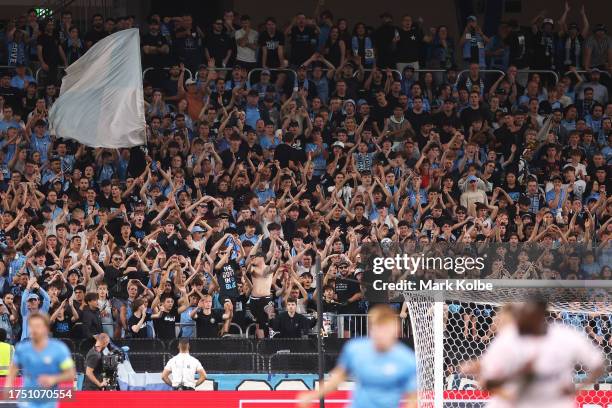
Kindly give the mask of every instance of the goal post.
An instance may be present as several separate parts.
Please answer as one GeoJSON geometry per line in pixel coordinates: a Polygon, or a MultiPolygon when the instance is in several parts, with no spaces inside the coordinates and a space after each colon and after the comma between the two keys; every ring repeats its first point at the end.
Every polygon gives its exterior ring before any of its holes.
{"type": "MultiPolygon", "coordinates": [[[[609,400],[608,382],[612,382],[609,373],[612,351],[612,306],[609,295],[612,288],[612,281],[590,280],[530,280],[497,279],[479,281],[494,284],[494,290],[470,291],[453,289],[442,291],[403,291],[404,298],[407,303],[417,362],[419,408],[476,408],[484,406],[487,395],[476,379],[459,373],[458,368],[461,363],[479,358],[493,339],[497,330],[497,313],[504,304],[523,301],[538,296],[549,300],[549,321],[564,324],[582,332],[600,347],[607,360],[606,375],[600,379],[599,384],[583,385],[594,389],[578,394],[579,406],[608,407],[603,403],[609,400]]],[[[575,383],[580,383],[587,373],[578,366],[573,376],[575,383]]]]}

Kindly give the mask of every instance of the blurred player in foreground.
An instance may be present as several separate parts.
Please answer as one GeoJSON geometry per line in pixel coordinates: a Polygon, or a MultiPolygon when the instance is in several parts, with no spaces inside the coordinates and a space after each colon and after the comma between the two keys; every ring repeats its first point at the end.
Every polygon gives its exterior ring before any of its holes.
{"type": "Polygon", "coordinates": [[[387,306],[380,305],[373,308],[369,314],[369,338],[362,338],[349,341],[345,346],[341,354],[337,365],[330,373],[329,377],[320,389],[304,393],[299,396],[299,407],[305,408],[309,406],[336,389],[339,385],[350,377],[356,382],[349,408],[369,408],[376,407],[395,408],[399,407],[403,397],[408,397],[409,401],[408,407],[416,407],[415,394],[407,395],[416,389],[416,359],[413,351],[398,340],[397,335],[399,331],[399,319],[395,312],[387,306]]]}
{"type": "MultiPolygon", "coordinates": [[[[60,383],[74,381],[75,375],[75,365],[68,348],[64,343],[58,340],[49,338],[50,321],[47,315],[38,312],[29,314],[28,320],[29,340],[18,343],[16,347],[14,356],[5,383],[5,392],[12,388],[19,369],[22,370],[23,383],[21,390],[55,390],[60,383]]],[[[22,405],[29,407],[57,407],[57,400],[45,398],[34,400],[29,398],[30,394],[26,393],[27,403],[22,405]]],[[[40,392],[32,395],[49,395],[40,392]]]]}
{"type": "Polygon", "coordinates": [[[486,408],[575,408],[576,389],[573,383],[575,365],[579,364],[590,373],[584,380],[583,384],[591,384],[601,376],[604,370],[604,359],[600,350],[592,344],[585,334],[560,324],[547,324],[547,303],[542,301],[531,301],[513,306],[514,320],[508,322],[500,330],[479,362],[465,365],[462,372],[476,374],[484,388],[492,392],[492,397],[486,408]]]}

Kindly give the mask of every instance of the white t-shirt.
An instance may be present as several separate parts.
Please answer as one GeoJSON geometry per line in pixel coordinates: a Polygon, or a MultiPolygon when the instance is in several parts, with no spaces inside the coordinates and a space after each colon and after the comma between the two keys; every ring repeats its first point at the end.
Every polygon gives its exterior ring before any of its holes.
{"type": "MultiPolygon", "coordinates": [[[[573,386],[574,367],[578,363],[588,370],[597,369],[603,362],[603,355],[590,341],[585,334],[568,327],[557,324],[549,325],[548,333],[544,336],[519,336],[514,330],[504,330],[491,344],[481,361],[483,379],[503,378],[518,373],[531,362],[535,380],[525,386],[523,376],[517,376],[516,380],[509,382],[503,389],[511,395],[515,395],[516,401],[512,406],[518,408],[573,408],[575,404],[575,395],[566,395],[565,390],[573,386]]],[[[505,402],[500,398],[494,398],[492,402],[505,402]]]]}
{"type": "Polygon", "coordinates": [[[195,380],[195,376],[198,370],[203,370],[203,367],[199,360],[198,360],[187,353],[180,353],[170,359],[164,368],[171,371],[170,379],[171,379],[173,388],[182,385],[186,387],[195,388],[196,381],[195,380]]]}
{"type": "MultiPolygon", "coordinates": [[[[256,50],[248,47],[241,47],[238,42],[238,40],[242,39],[246,34],[245,30],[241,29],[235,32],[235,36],[237,47],[237,60],[250,63],[256,63],[256,50]]],[[[247,41],[250,44],[257,44],[258,35],[257,31],[251,29],[248,34],[247,41]]]]}

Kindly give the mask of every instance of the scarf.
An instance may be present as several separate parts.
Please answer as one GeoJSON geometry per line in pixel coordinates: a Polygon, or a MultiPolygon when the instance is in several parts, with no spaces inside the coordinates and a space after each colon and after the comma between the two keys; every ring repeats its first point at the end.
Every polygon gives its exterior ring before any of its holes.
{"type": "MultiPolygon", "coordinates": [[[[367,65],[368,64],[374,63],[374,49],[370,37],[366,37],[363,39],[364,43],[364,59],[367,65]]],[[[353,52],[355,56],[359,55],[359,43],[360,39],[356,36],[352,36],[352,46],[353,52]]]]}
{"type": "Polygon", "coordinates": [[[581,42],[579,37],[572,39],[569,35],[565,42],[565,54],[564,65],[574,65],[578,69],[580,68],[580,64],[581,42]]]}
{"type": "Polygon", "coordinates": [[[15,66],[19,63],[26,64],[26,48],[24,42],[20,42],[10,41],[7,46],[8,56],[8,66],[15,66]]]}

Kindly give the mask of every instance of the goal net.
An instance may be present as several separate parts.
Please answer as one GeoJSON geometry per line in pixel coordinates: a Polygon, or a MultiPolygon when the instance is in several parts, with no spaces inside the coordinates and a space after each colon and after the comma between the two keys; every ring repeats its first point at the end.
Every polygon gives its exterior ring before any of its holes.
{"type": "Polygon", "coordinates": [[[485,405],[488,395],[475,378],[462,374],[458,368],[462,363],[472,360],[478,360],[495,336],[498,328],[499,310],[504,304],[526,300],[536,295],[547,298],[550,304],[548,315],[551,322],[563,324],[583,333],[601,349],[607,360],[606,374],[600,378],[596,384],[583,384],[588,373],[580,366],[575,366],[574,381],[577,386],[577,406],[584,408],[612,407],[612,381],[610,377],[612,334],[612,308],[609,295],[610,281],[555,281],[554,285],[547,281],[494,280],[495,290],[479,291],[448,290],[444,292],[408,291],[403,293],[409,309],[410,322],[418,363],[418,390],[419,408],[479,408],[485,405]]]}

